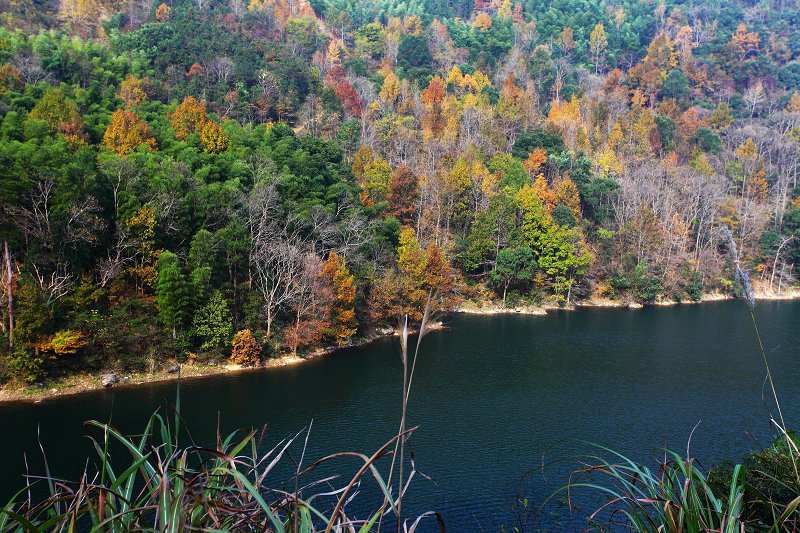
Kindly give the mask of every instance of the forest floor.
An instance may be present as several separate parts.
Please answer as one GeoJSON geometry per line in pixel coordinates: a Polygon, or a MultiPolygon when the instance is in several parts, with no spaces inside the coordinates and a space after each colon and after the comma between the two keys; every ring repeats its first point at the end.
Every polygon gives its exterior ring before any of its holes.
{"type": "MultiPolygon", "coordinates": [[[[348,346],[320,347],[302,356],[288,354],[268,359],[261,365],[252,367],[230,364],[214,365],[189,361],[181,366],[180,373],[170,373],[165,369],[148,372],[117,372],[121,382],[112,388],[119,389],[143,384],[184,379],[196,379],[219,374],[260,371],[264,369],[297,365],[345,348],[365,345],[380,338],[393,335],[393,330],[388,329],[377,331],[370,335],[359,339],[348,346]]],[[[44,384],[30,385],[10,383],[0,386],[0,402],[39,402],[47,399],[102,389],[101,378],[105,372],[79,373],[53,379],[44,384]]],[[[593,298],[578,302],[575,306],[561,307],[554,305],[530,305],[515,307],[503,307],[488,300],[480,302],[472,301],[465,302],[454,312],[480,315],[507,314],[547,315],[548,311],[591,307],[636,309],[644,307],[640,303],[606,298],[593,298]]],[[[800,287],[778,293],[765,290],[755,285],[755,300],[779,300],[800,299],[800,287]]],[[[718,293],[704,294],[700,302],[685,301],[681,302],[667,301],[657,301],[653,305],[664,306],[691,304],[734,299],[729,295],[718,293]]],[[[444,327],[441,323],[435,323],[431,329],[440,329],[444,327]]]]}

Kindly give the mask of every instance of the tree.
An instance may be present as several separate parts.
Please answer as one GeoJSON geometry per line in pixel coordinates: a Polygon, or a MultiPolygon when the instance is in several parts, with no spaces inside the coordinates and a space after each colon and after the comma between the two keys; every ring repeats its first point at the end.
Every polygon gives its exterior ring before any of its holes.
{"type": "Polygon", "coordinates": [[[758,33],[752,32],[748,32],[746,25],[742,22],[737,27],[733,34],[728,44],[728,48],[738,63],[743,61],[752,54],[757,54],[759,49],[760,37],[758,33]]]}
{"type": "Polygon", "coordinates": [[[138,117],[135,112],[119,109],[112,114],[111,122],[104,133],[103,140],[104,146],[119,156],[125,156],[136,150],[141,146],[145,146],[150,151],[155,151],[157,147],[156,141],[150,133],[147,124],[138,117]]]}
{"type": "Polygon", "coordinates": [[[245,366],[255,366],[260,362],[260,358],[262,351],[262,347],[254,337],[250,329],[238,331],[231,342],[232,350],[230,361],[234,364],[245,366]]]}
{"type": "Polygon", "coordinates": [[[475,28],[482,32],[486,32],[491,28],[492,24],[492,20],[491,16],[487,13],[482,11],[477,15],[473,24],[475,28]]]}
{"type": "Polygon", "coordinates": [[[170,125],[174,131],[176,138],[182,140],[192,133],[200,132],[208,119],[206,109],[206,105],[205,101],[199,101],[195,98],[191,96],[187,96],[176,108],[173,112],[169,114],[170,125]]]}
{"type": "Polygon", "coordinates": [[[60,89],[47,89],[28,115],[30,119],[41,120],[45,122],[52,132],[71,133],[76,133],[80,135],[84,122],[75,103],[67,98],[60,89]]]}
{"type": "Polygon", "coordinates": [[[502,303],[505,308],[507,291],[510,285],[516,283],[523,283],[531,281],[534,273],[538,267],[532,249],[527,246],[519,246],[512,248],[504,248],[499,251],[497,255],[496,265],[489,278],[497,285],[501,286],[503,290],[502,303]]]}
{"type": "Polygon", "coordinates": [[[118,96],[122,101],[124,107],[130,109],[138,106],[148,98],[143,88],[142,80],[131,74],[130,74],[121,82],[118,96]]]}
{"type": "Polygon", "coordinates": [[[220,125],[212,120],[207,120],[200,131],[201,144],[206,152],[214,154],[219,154],[228,150],[229,138],[220,125]]]}
{"type": "Polygon", "coordinates": [[[339,345],[345,345],[357,330],[357,323],[354,306],[356,289],[353,276],[347,268],[345,259],[332,251],[322,267],[322,275],[332,288],[333,296],[331,304],[329,325],[325,333],[339,345]]]}
{"type": "Polygon", "coordinates": [[[604,27],[602,23],[598,23],[591,32],[589,42],[589,48],[591,56],[591,60],[595,69],[595,73],[599,73],[604,70],[605,62],[605,54],[608,44],[604,27]]]}
{"type": "Polygon", "coordinates": [[[177,331],[183,324],[188,316],[189,298],[187,283],[180,266],[178,258],[173,252],[163,252],[159,255],[157,269],[158,273],[156,281],[156,299],[158,306],[160,319],[165,326],[172,331],[173,338],[177,338],[177,331]]]}
{"type": "Polygon", "coordinates": [[[296,283],[303,271],[304,243],[294,216],[284,211],[280,204],[280,196],[275,186],[266,182],[256,185],[250,195],[248,209],[251,240],[250,260],[255,276],[256,286],[262,297],[266,316],[266,339],[270,339],[274,321],[280,310],[294,298],[299,285],[296,283]]]}
{"type": "Polygon", "coordinates": [[[389,192],[387,199],[389,206],[389,213],[394,216],[403,224],[411,224],[417,209],[417,202],[419,195],[419,185],[417,177],[409,167],[405,165],[399,165],[392,174],[389,183],[389,192]]]}
{"type": "Polygon", "coordinates": [[[368,312],[374,323],[386,323],[394,319],[400,324],[404,316],[414,323],[420,323],[427,307],[430,303],[430,313],[450,309],[454,303],[452,292],[453,288],[452,272],[440,248],[432,243],[426,248],[422,248],[412,229],[406,226],[400,232],[396,268],[389,269],[373,287],[370,295],[368,312]]]}
{"type": "Polygon", "coordinates": [[[170,20],[171,10],[169,6],[165,3],[161,3],[156,9],[155,13],[155,17],[158,22],[166,22],[170,20]]]}
{"type": "Polygon", "coordinates": [[[220,291],[215,291],[211,296],[206,304],[201,307],[195,314],[193,322],[195,334],[203,340],[200,346],[202,350],[220,353],[228,343],[232,330],[232,316],[226,300],[220,291]]]}

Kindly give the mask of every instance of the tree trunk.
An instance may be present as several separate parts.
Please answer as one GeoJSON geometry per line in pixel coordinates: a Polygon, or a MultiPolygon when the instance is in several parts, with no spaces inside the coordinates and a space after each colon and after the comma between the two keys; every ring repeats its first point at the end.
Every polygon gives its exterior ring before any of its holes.
{"type": "Polygon", "coordinates": [[[13,314],[13,287],[11,259],[8,242],[4,240],[4,252],[6,273],[7,279],[6,283],[8,322],[8,337],[9,347],[13,348],[14,315],[13,314]]]}

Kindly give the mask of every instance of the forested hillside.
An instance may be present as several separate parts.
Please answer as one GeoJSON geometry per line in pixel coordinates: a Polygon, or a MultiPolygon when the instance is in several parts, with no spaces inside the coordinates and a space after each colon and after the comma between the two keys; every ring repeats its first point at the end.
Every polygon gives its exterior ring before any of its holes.
{"type": "Polygon", "coordinates": [[[796,0],[735,1],[461,0],[177,0],[163,4],[145,0],[0,0],[0,232],[2,333],[0,379],[33,382],[79,370],[146,370],[181,361],[233,360],[243,364],[325,345],[344,345],[406,313],[417,322],[429,297],[438,309],[450,309],[461,300],[494,300],[497,305],[570,304],[586,298],[698,300],[705,291],[736,292],[723,226],[731,228],[745,267],[771,291],[794,284],[800,251],[800,8],[796,0]]]}

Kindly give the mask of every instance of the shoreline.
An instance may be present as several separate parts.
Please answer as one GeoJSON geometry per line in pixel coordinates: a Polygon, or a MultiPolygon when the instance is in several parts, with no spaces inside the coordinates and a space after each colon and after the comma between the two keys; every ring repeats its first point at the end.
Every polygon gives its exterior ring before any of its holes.
{"type": "MultiPolygon", "coordinates": [[[[380,329],[348,345],[319,347],[302,356],[288,354],[266,360],[263,364],[251,367],[229,364],[212,365],[188,363],[180,365],[180,372],[172,373],[167,371],[127,373],[111,389],[125,389],[140,385],[185,379],[194,380],[212,376],[260,371],[298,365],[345,349],[365,346],[378,340],[398,335],[394,330],[380,329]]],[[[102,372],[92,374],[83,373],[67,376],[48,383],[43,387],[28,386],[10,389],[7,385],[0,389],[0,403],[39,403],[48,399],[70,396],[106,389],[101,383],[102,372]]],[[[601,298],[581,301],[569,307],[550,305],[505,308],[485,302],[469,301],[451,312],[456,314],[487,315],[516,314],[534,316],[544,316],[553,311],[572,311],[588,308],[616,308],[641,309],[646,306],[638,302],[601,298]]],[[[660,300],[647,305],[663,307],[682,305],[693,305],[710,302],[735,300],[735,296],[719,293],[704,294],[699,301],[682,301],[660,300]]],[[[776,301],[800,299],[800,289],[777,293],[771,293],[757,290],[754,294],[757,301],[776,301]]],[[[446,328],[440,321],[431,325],[432,331],[446,328]]]]}

